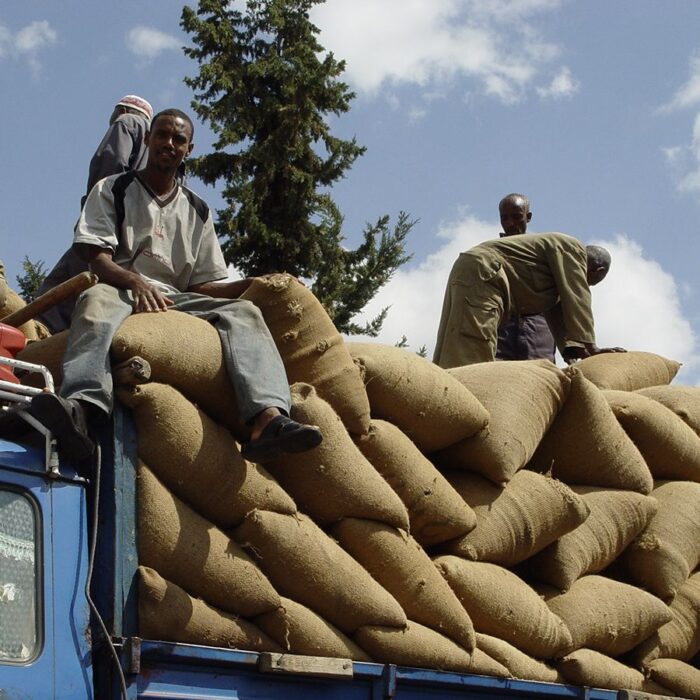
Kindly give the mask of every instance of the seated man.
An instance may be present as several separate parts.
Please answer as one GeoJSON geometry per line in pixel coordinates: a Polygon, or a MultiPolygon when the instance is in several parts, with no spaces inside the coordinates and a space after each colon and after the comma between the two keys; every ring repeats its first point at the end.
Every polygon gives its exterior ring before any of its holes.
{"type": "Polygon", "coordinates": [[[485,242],[460,255],[452,268],[446,289],[433,362],[445,368],[495,360],[498,327],[511,311],[525,316],[543,312],[564,360],[570,362],[603,352],[624,351],[620,348],[598,348],[595,343],[589,286],[599,283],[608,273],[611,258],[606,250],[597,246],[584,246],[574,238],[561,233],[543,233],[508,237],[485,242]]]}
{"type": "MultiPolygon", "coordinates": [[[[554,362],[556,346],[547,322],[543,314],[525,315],[511,314],[500,327],[497,346],[496,359],[505,360],[547,359],[554,362]]],[[[521,194],[513,193],[504,197],[499,204],[499,214],[503,232],[499,234],[501,238],[516,235],[525,234],[532,215],[528,198],[521,194]]]]}
{"type": "Polygon", "coordinates": [[[113,391],[109,354],[112,337],[122,322],[132,313],[164,312],[173,308],[213,322],[219,333],[228,372],[236,394],[242,417],[251,427],[251,440],[241,449],[244,458],[261,463],[287,452],[300,452],[317,446],[323,439],[318,427],[299,424],[288,417],[291,401],[284,366],[259,310],[252,303],[236,298],[249,286],[249,280],[226,281],[227,269],[206,203],[175,179],[181,162],[192,150],[193,125],[187,114],[171,108],[156,115],[145,139],[150,151],[145,169],[104,178],[91,190],[75,231],[74,246],[88,261],[101,282],[80,295],[73,315],[63,366],[64,378],[60,396],[44,392],[32,399],[31,412],[56,435],[65,453],[78,460],[89,456],[95,448],[86,430],[87,419],[109,415],[113,406],[113,391]]]}

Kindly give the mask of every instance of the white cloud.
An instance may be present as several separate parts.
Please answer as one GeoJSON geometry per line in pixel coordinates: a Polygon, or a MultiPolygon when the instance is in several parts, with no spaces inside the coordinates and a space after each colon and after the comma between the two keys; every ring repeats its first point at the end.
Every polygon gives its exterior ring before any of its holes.
{"type": "Polygon", "coordinates": [[[57,33],[46,20],[32,22],[14,34],[6,27],[0,24],[0,58],[10,54],[17,59],[25,59],[36,75],[42,67],[39,58],[40,51],[56,43],[58,38],[57,33]]]}
{"type": "Polygon", "coordinates": [[[568,67],[562,67],[558,73],[554,77],[549,85],[545,87],[538,87],[537,90],[538,95],[543,98],[557,99],[570,98],[579,90],[580,84],[573,77],[568,67]]]}
{"type": "MultiPolygon", "coordinates": [[[[509,104],[519,101],[543,69],[549,67],[560,53],[559,47],[543,39],[530,21],[534,14],[557,9],[561,0],[442,0],[436,3],[420,0],[329,0],[312,11],[312,19],[321,30],[321,43],[347,62],[346,77],[358,91],[374,95],[392,85],[410,84],[420,86],[429,91],[464,77],[476,80],[482,92],[509,104]]],[[[569,73],[568,79],[571,87],[576,83],[569,73]]]]}
{"type": "Polygon", "coordinates": [[[181,47],[181,41],[174,37],[158,30],[140,25],[133,28],[127,33],[126,40],[127,47],[137,58],[148,60],[155,58],[163,52],[169,50],[179,50],[181,47]]]}
{"type": "MultiPolygon", "coordinates": [[[[628,237],[619,236],[611,240],[598,242],[610,250],[613,261],[609,277],[592,291],[597,341],[600,346],[612,345],[658,353],[686,364],[686,376],[696,365],[696,340],[690,324],[683,316],[679,296],[680,292],[673,278],[659,264],[645,256],[640,246],[628,237]]],[[[412,269],[399,269],[391,280],[367,306],[361,320],[373,318],[385,306],[391,307],[377,342],[393,345],[406,335],[412,351],[426,345],[428,357],[432,357],[441,310],[445,286],[451,267],[460,252],[494,236],[499,229],[498,222],[486,222],[465,214],[460,221],[443,227],[438,234],[442,246],[412,269]]]]}
{"type": "Polygon", "coordinates": [[[700,55],[695,55],[690,58],[690,75],[686,83],[680,88],[676,92],[670,101],[660,108],[660,112],[668,112],[677,109],[692,106],[700,103],[700,55]]]}

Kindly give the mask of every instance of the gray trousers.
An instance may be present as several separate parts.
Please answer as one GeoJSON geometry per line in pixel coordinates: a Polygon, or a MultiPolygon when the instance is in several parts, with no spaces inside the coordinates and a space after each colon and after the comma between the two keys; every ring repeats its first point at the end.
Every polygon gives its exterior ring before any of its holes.
{"type": "MultiPolygon", "coordinates": [[[[242,420],[248,422],[264,409],[274,406],[288,414],[291,406],[288,382],[280,355],[258,308],[249,301],[237,299],[219,299],[192,293],[174,293],[166,296],[175,303],[169,308],[190,314],[213,323],[219,334],[228,375],[234,388],[242,420]]],[[[119,289],[106,284],[98,284],[79,295],[72,321],[63,366],[64,377],[60,392],[60,396],[88,401],[110,414],[113,404],[113,386],[109,353],[113,338],[121,323],[133,313],[133,299],[130,291],[119,289]]],[[[185,343],[187,339],[173,338],[172,343],[185,343]]]]}

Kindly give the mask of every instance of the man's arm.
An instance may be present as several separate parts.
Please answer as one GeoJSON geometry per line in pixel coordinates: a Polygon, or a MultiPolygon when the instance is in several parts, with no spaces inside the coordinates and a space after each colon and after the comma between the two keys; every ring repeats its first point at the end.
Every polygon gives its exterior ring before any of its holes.
{"type": "Polygon", "coordinates": [[[162,294],[158,289],[138,274],[128,271],[113,262],[113,254],[110,249],[78,244],[78,252],[89,261],[90,270],[96,274],[101,282],[122,289],[126,289],[132,292],[134,300],[134,313],[165,311],[173,302],[162,294]]]}

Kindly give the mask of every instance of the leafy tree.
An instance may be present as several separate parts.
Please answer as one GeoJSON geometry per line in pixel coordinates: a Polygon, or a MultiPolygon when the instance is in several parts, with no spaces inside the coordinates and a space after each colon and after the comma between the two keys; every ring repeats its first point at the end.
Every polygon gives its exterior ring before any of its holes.
{"type": "Polygon", "coordinates": [[[32,262],[26,254],[22,263],[23,275],[17,275],[16,280],[20,291],[20,295],[28,304],[38,296],[38,290],[45,278],[47,273],[45,266],[44,261],[32,262]]]}
{"type": "Polygon", "coordinates": [[[197,11],[185,6],[180,24],[192,37],[193,45],[184,52],[199,63],[198,76],[184,79],[196,94],[192,106],[201,119],[209,123],[216,136],[213,152],[193,160],[189,169],[209,185],[222,180],[225,207],[217,212],[217,224],[226,259],[248,276],[283,271],[312,280],[312,290],[328,310],[340,331],[377,335],[388,309],[362,328],[351,320],[409,257],[403,243],[415,222],[402,211],[393,229],[386,215],[364,229],[361,245],[352,251],[343,246],[343,218],[328,191],[366,150],[353,139],[345,140],[332,136],[327,117],[347,112],[354,94],[340,78],[345,64],[323,49],[317,40],[318,30],[309,20],[309,11],[322,0],[199,0],[197,11]]]}

